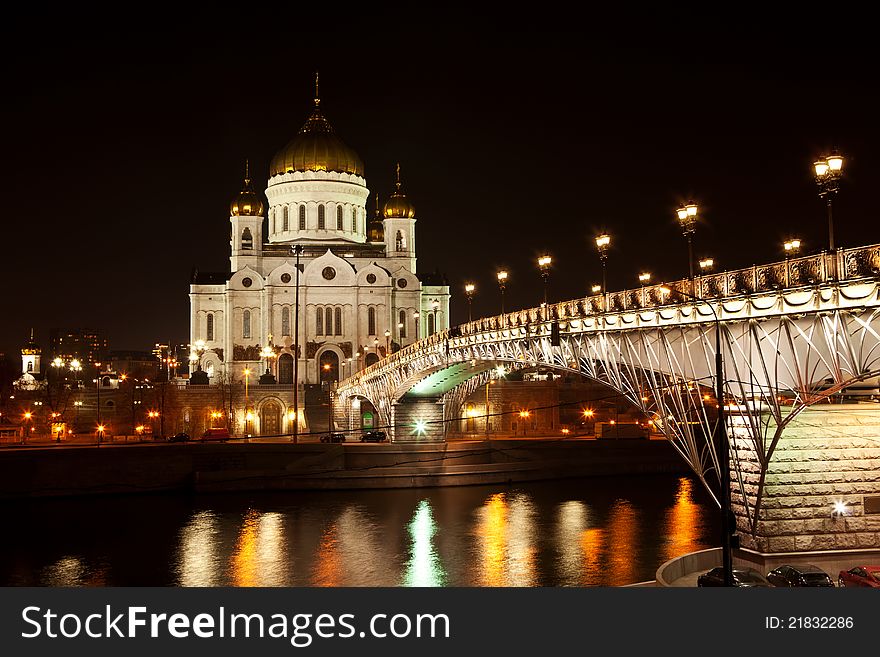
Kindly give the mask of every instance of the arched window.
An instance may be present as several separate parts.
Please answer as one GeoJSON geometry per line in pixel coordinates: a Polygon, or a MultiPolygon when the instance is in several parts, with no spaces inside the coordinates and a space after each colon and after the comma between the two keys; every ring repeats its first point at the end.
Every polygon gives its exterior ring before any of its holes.
{"type": "Polygon", "coordinates": [[[325,206],[322,204],[318,206],[318,230],[325,230],[325,206]]]}
{"type": "Polygon", "coordinates": [[[251,250],[253,247],[253,238],[250,229],[246,227],[242,232],[241,245],[242,250],[251,250]]]}
{"type": "Polygon", "coordinates": [[[214,341],[214,316],[212,312],[207,315],[207,320],[206,341],[214,341]]]}
{"type": "Polygon", "coordinates": [[[284,206],[283,211],[283,231],[289,231],[289,211],[288,206],[284,206]]]}
{"type": "Polygon", "coordinates": [[[333,310],[330,306],[325,309],[325,334],[329,336],[333,334],[333,310]]]}
{"type": "Polygon", "coordinates": [[[401,231],[397,231],[396,235],[395,244],[395,251],[405,251],[405,242],[401,231]]]}
{"type": "Polygon", "coordinates": [[[376,313],[374,307],[368,307],[368,335],[376,335],[376,313]]]}
{"type": "Polygon", "coordinates": [[[306,230],[306,209],[305,205],[299,205],[299,230],[306,230]]]}
{"type": "Polygon", "coordinates": [[[27,372],[33,372],[33,368],[34,364],[33,361],[28,361],[27,364],[27,372]]]}
{"type": "Polygon", "coordinates": [[[285,306],[281,307],[281,316],[282,336],[290,336],[290,308],[285,306]]]}
{"type": "Polygon", "coordinates": [[[251,314],[249,310],[245,310],[243,313],[242,334],[242,338],[249,339],[251,336],[251,314]]]}
{"type": "Polygon", "coordinates": [[[407,337],[407,319],[405,310],[399,310],[399,337],[403,338],[407,337]]]}
{"type": "Polygon", "coordinates": [[[428,315],[428,335],[433,335],[435,332],[435,317],[433,313],[428,315]]]}
{"type": "Polygon", "coordinates": [[[337,205],[337,230],[343,230],[343,209],[341,205],[337,205]]]}
{"type": "Polygon", "coordinates": [[[335,316],[335,335],[339,336],[343,335],[342,324],[342,311],[341,307],[336,307],[334,312],[335,316]]]}
{"type": "Polygon", "coordinates": [[[352,221],[352,225],[351,230],[356,233],[357,231],[357,210],[356,206],[353,206],[351,216],[352,221]]]}
{"type": "Polygon", "coordinates": [[[316,310],[316,335],[324,335],[323,322],[323,310],[320,306],[316,310]]]}

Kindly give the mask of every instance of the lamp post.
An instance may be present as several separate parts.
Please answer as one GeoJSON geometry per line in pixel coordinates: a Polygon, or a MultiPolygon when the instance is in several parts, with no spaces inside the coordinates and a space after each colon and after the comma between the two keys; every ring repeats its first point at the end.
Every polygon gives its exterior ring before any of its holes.
{"type": "Polygon", "coordinates": [[[544,286],[544,305],[547,306],[548,302],[549,279],[550,273],[550,268],[552,264],[552,257],[548,255],[540,256],[537,262],[539,267],[544,286]]]}
{"type": "Polygon", "coordinates": [[[689,279],[691,282],[691,294],[695,294],[694,283],[694,277],[692,239],[694,233],[697,220],[698,208],[695,203],[690,202],[684,206],[679,208],[676,213],[683,235],[686,237],[688,245],[688,255],[689,279]]]}
{"type": "Polygon", "coordinates": [[[294,356],[293,396],[294,416],[294,427],[293,442],[297,444],[299,431],[298,402],[298,380],[299,350],[298,339],[299,341],[299,302],[300,256],[303,251],[302,245],[297,244],[291,247],[291,251],[295,256],[295,297],[294,328],[294,342],[293,346],[294,356]]]}
{"type": "Polygon", "coordinates": [[[245,435],[247,438],[250,434],[249,426],[251,415],[249,404],[248,390],[249,378],[251,372],[249,368],[244,368],[243,373],[245,380],[245,435]]]}
{"type": "Polygon", "coordinates": [[[602,269],[602,282],[601,291],[604,296],[607,292],[606,277],[606,268],[608,253],[610,247],[611,239],[610,235],[606,233],[603,233],[595,238],[595,241],[599,255],[602,269]]]}
{"type": "Polygon", "coordinates": [[[650,272],[643,272],[638,275],[638,279],[640,283],[643,287],[649,283],[652,276],[650,272]]]}
{"type": "Polygon", "coordinates": [[[101,420],[100,392],[101,382],[101,362],[95,362],[96,370],[96,382],[97,404],[96,403],[97,411],[97,419],[98,443],[102,442],[104,430],[101,420]]]}
{"type": "Polygon", "coordinates": [[[390,330],[385,329],[384,333],[386,340],[386,348],[385,357],[388,357],[390,353],[390,338],[391,334],[390,330]]]}
{"type": "Polygon", "coordinates": [[[70,370],[74,373],[74,381],[77,388],[78,386],[79,372],[83,371],[81,363],[78,359],[72,359],[69,365],[70,370]]]}
{"type": "Polygon", "coordinates": [[[801,241],[798,239],[792,239],[785,241],[783,245],[786,261],[792,256],[797,256],[800,250],[801,246],[801,241]]]}
{"type": "Polygon", "coordinates": [[[827,209],[829,244],[829,252],[834,253],[835,247],[832,208],[832,200],[839,190],[839,183],[842,173],[844,158],[835,151],[831,155],[822,157],[813,163],[815,179],[819,189],[819,196],[826,200],[827,209]]]}
{"type": "Polygon", "coordinates": [[[471,283],[467,283],[465,286],[465,291],[468,303],[468,321],[472,323],[472,299],[475,292],[475,285],[471,283]]]}
{"type": "MultiPolygon", "coordinates": [[[[715,363],[716,397],[718,408],[718,415],[713,435],[713,439],[719,450],[719,475],[721,486],[721,498],[722,562],[724,585],[729,587],[733,585],[731,531],[734,526],[731,522],[729,445],[725,421],[724,396],[724,369],[721,345],[721,326],[719,317],[712,304],[697,296],[678,290],[679,293],[692,299],[706,304],[712,312],[715,324],[715,363]]],[[[660,288],[664,293],[671,294],[672,290],[668,288],[660,288]]]]}
{"type": "Polygon", "coordinates": [[[497,279],[500,292],[501,302],[501,314],[504,315],[505,313],[504,295],[506,287],[508,276],[508,271],[502,270],[497,272],[497,279]]]}

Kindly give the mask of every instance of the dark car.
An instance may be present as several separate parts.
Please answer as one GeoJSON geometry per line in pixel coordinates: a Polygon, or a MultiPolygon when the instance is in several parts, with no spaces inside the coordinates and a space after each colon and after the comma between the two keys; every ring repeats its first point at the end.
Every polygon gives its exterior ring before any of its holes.
{"type": "Polygon", "coordinates": [[[840,571],[838,578],[838,585],[841,587],[857,587],[880,588],[880,566],[867,566],[858,566],[846,571],[840,571]]]}
{"type": "MultiPolygon", "coordinates": [[[[732,572],[733,576],[734,586],[739,587],[772,587],[771,583],[759,572],[753,569],[746,569],[734,568],[732,572]]],[[[697,585],[700,587],[710,587],[723,586],[723,568],[717,567],[698,577],[697,585]]]]}
{"type": "Polygon", "coordinates": [[[386,433],[383,431],[370,431],[362,435],[361,442],[385,442],[387,439],[386,433]]]}
{"type": "Polygon", "coordinates": [[[168,442],[187,442],[190,440],[190,436],[187,434],[182,432],[168,437],[168,442]]]}
{"type": "Polygon", "coordinates": [[[327,434],[320,437],[320,442],[329,443],[340,443],[345,442],[345,435],[341,433],[330,433],[332,434],[327,434]]]}
{"type": "Polygon", "coordinates": [[[769,572],[767,576],[768,581],[775,587],[833,587],[834,583],[828,574],[814,565],[809,564],[805,565],[782,565],[769,572]]]}

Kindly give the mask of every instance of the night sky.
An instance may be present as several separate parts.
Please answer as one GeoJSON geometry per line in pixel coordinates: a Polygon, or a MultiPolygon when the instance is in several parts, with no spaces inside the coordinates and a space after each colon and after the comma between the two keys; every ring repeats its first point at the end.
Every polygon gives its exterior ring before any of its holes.
{"type": "Polygon", "coordinates": [[[814,158],[836,146],[847,157],[843,187],[834,209],[839,246],[880,243],[874,196],[880,173],[877,83],[858,45],[849,44],[844,56],[861,65],[842,67],[815,61],[811,43],[764,47],[754,34],[720,41],[707,36],[688,49],[664,41],[515,30],[429,31],[380,22],[369,28],[351,22],[327,33],[276,24],[264,16],[215,15],[211,26],[193,19],[107,23],[72,15],[10,17],[3,46],[2,169],[4,203],[0,351],[15,355],[32,325],[44,347],[52,325],[102,329],[114,349],[149,349],[155,341],[187,341],[190,271],[228,271],[229,204],[240,188],[246,157],[258,190],[265,190],[269,161],[297,132],[311,111],[314,70],[320,70],[323,111],[338,133],[364,159],[372,209],[376,190],[383,201],[393,188],[395,162],[400,161],[405,191],[416,207],[419,270],[445,272],[453,289],[453,323],[467,319],[463,282],[476,282],[475,314],[495,314],[500,306],[494,271],[503,266],[510,272],[507,309],[536,305],[542,297],[535,257],[546,251],[555,257],[550,296],[557,301],[584,295],[601,276],[593,238],[603,228],[614,236],[608,271],[608,288],[637,287],[636,274],[647,269],[658,280],[680,278],[687,273],[687,247],[673,217],[678,204],[692,197],[701,208],[694,255],[712,255],[723,269],[780,259],[783,239],[798,235],[811,252],[827,245],[826,219],[809,167],[814,158]]]}

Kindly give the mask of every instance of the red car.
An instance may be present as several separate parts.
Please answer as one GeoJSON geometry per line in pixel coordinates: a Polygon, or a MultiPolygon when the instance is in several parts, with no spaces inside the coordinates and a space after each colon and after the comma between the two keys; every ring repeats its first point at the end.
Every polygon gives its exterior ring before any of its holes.
{"type": "Polygon", "coordinates": [[[866,566],[858,566],[846,571],[840,571],[838,578],[838,587],[861,587],[880,588],[880,566],[872,565],[866,566]]]}

